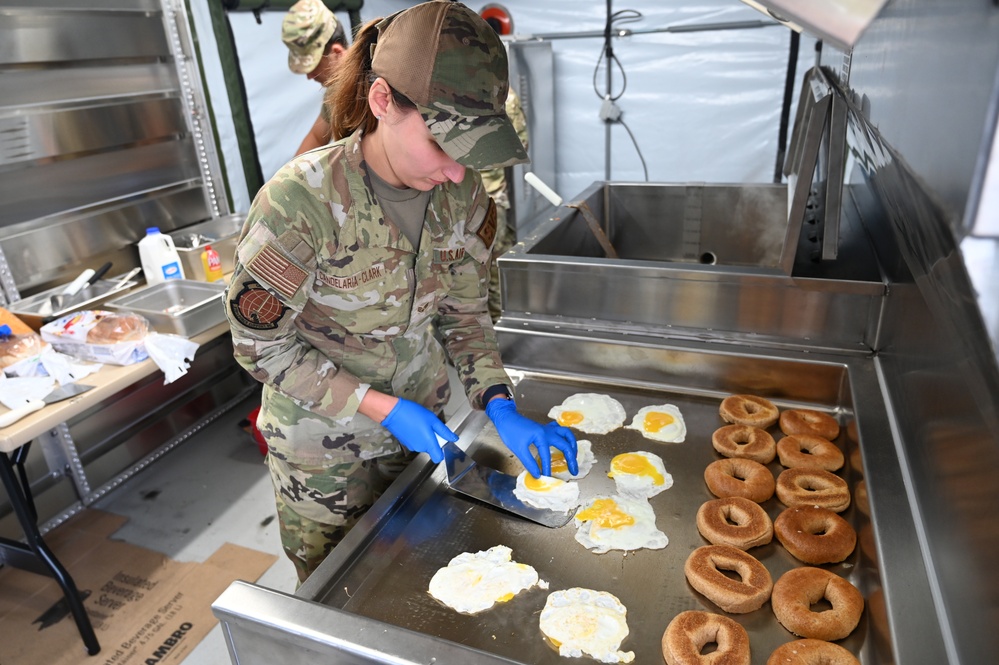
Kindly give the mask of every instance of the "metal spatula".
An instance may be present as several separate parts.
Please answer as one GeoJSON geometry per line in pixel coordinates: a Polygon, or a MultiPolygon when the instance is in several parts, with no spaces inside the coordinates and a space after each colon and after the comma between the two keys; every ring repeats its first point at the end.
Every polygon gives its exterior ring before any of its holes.
{"type": "Polygon", "coordinates": [[[575,510],[565,513],[531,507],[525,504],[514,495],[516,484],[516,477],[478,463],[458,445],[463,443],[466,450],[480,429],[466,427],[457,444],[440,440],[442,445],[449,486],[455,491],[496,507],[500,509],[550,528],[558,528],[568,523],[574,516],[575,510]]]}

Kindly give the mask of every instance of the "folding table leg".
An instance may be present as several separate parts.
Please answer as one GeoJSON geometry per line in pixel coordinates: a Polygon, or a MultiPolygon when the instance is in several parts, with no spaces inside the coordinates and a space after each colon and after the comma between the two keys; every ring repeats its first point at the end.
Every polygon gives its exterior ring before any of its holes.
{"type": "Polygon", "coordinates": [[[24,533],[28,550],[44,567],[46,573],[55,578],[62,589],[88,653],[92,655],[97,654],[101,648],[83,604],[80,594],[72,578],[43,540],[37,526],[37,521],[33,516],[33,502],[30,492],[30,487],[25,483],[23,487],[18,481],[10,458],[7,453],[0,453],[0,478],[8,493],[12,507],[24,533]]]}

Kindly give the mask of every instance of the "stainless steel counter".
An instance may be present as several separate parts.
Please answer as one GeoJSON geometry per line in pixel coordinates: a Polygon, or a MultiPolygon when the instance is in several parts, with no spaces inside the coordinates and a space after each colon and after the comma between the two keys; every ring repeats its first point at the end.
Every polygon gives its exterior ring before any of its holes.
{"type": "MultiPolygon", "coordinates": [[[[527,415],[544,421],[549,408],[574,392],[603,392],[621,401],[630,417],[641,406],[666,402],[679,406],[689,430],[685,443],[665,444],[647,440],[631,429],[590,437],[598,463],[580,485],[583,497],[614,490],[606,471],[611,456],[627,450],[646,450],[661,455],[676,484],[651,500],[659,527],[671,540],[664,550],[593,554],[575,541],[573,524],[552,531],[449,492],[442,468],[414,464],[293,597],[247,584],[233,585],[213,606],[223,622],[233,661],[244,665],[271,662],[277,653],[284,664],[312,662],[317,654],[332,663],[564,663],[542,638],[537,618],[549,592],[577,585],[615,593],[627,607],[630,632],[621,649],[635,651],[637,663],[661,663],[660,638],[671,618],[685,609],[721,610],[686,584],[682,565],[692,550],[706,543],[697,532],[694,517],[700,504],[712,498],[703,481],[704,466],[717,458],[709,435],[722,424],[717,413],[721,398],[735,392],[752,392],[770,397],[782,408],[801,406],[823,409],[837,417],[844,429],[837,442],[850,460],[840,473],[853,487],[865,477],[865,461],[879,460],[868,472],[874,520],[889,523],[893,540],[882,548],[866,512],[852,505],[844,515],[860,533],[857,550],[842,564],[824,566],[857,584],[869,602],[859,627],[841,644],[858,654],[865,665],[893,662],[932,662],[909,656],[939,653],[934,617],[915,618],[895,626],[896,640],[890,636],[884,600],[897,607],[928,606],[929,591],[909,514],[891,503],[902,487],[899,470],[880,449],[891,448],[890,426],[871,358],[809,354],[735,353],[697,344],[661,345],[634,338],[598,338],[556,332],[500,331],[508,369],[516,380],[518,404],[527,415]],[[551,590],[532,589],[501,605],[473,616],[458,614],[434,600],[426,591],[432,574],[460,552],[484,550],[499,543],[512,547],[514,559],[534,566],[551,590]],[[879,551],[892,557],[891,573],[884,576],[878,565],[879,551]],[[846,425],[856,418],[861,449],[846,435],[846,425]]],[[[462,411],[449,423],[460,432],[478,431],[469,449],[476,458],[516,473],[517,467],[481,413],[462,411]]],[[[753,613],[732,616],[750,632],[754,664],[764,664],[772,649],[793,637],[775,621],[769,603],[753,613]]],[[[750,551],[767,566],[774,580],[798,563],[776,542],[750,551]]],[[[762,505],[774,518],[784,507],[774,498],[762,505]]],[[[782,469],[775,461],[770,466],[775,475],[782,469]]]]}

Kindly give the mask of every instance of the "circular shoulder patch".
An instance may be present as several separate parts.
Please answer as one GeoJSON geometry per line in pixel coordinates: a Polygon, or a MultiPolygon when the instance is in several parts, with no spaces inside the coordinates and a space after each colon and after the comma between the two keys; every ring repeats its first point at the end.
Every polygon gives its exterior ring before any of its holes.
{"type": "Polygon", "coordinates": [[[244,327],[261,330],[277,328],[278,324],[288,310],[277,297],[265,289],[258,283],[254,281],[246,281],[242,288],[230,302],[230,309],[235,319],[244,327]]]}

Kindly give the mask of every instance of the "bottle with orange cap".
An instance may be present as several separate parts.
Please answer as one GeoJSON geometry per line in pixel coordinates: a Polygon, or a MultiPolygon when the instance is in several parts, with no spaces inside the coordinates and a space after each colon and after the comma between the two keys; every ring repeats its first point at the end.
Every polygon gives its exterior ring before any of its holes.
{"type": "Polygon", "coordinates": [[[206,281],[211,282],[215,282],[220,281],[223,277],[222,265],[220,256],[216,250],[215,251],[210,244],[205,246],[201,256],[206,281]]]}

